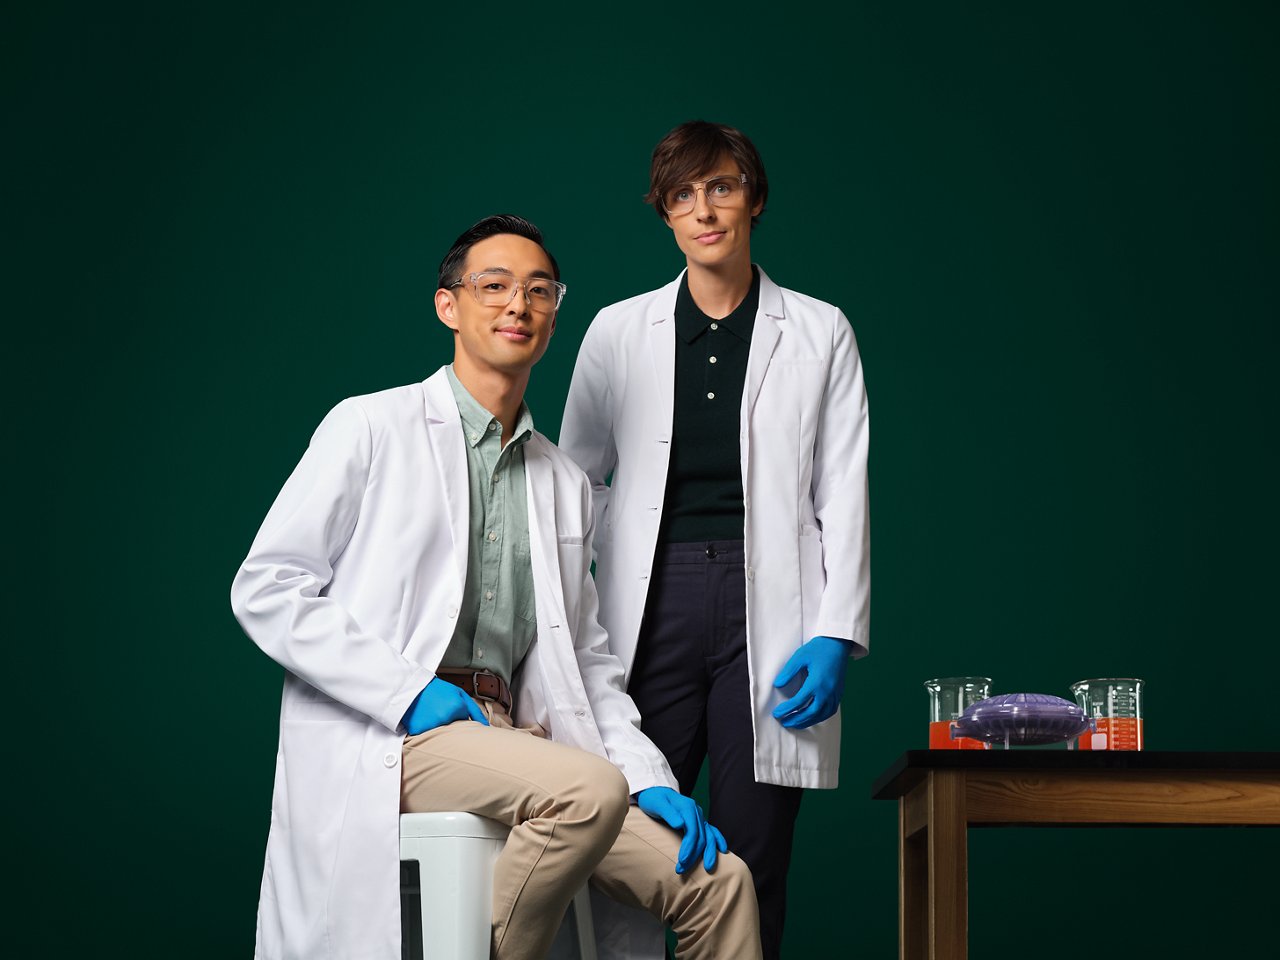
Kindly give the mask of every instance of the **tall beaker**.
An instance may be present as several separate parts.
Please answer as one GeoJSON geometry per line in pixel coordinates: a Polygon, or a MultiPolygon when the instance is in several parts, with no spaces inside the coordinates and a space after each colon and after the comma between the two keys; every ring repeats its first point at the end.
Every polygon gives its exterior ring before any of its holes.
{"type": "Polygon", "coordinates": [[[982,741],[963,737],[951,739],[951,725],[968,706],[990,696],[991,677],[946,677],[930,679],[924,683],[930,699],[929,749],[989,749],[989,745],[982,741]]]}
{"type": "Polygon", "coordinates": [[[1143,749],[1144,737],[1141,699],[1144,681],[1136,678],[1101,678],[1078,681],[1069,688],[1087,717],[1097,721],[1096,732],[1081,734],[1078,747],[1083,750],[1137,751],[1143,749]]]}

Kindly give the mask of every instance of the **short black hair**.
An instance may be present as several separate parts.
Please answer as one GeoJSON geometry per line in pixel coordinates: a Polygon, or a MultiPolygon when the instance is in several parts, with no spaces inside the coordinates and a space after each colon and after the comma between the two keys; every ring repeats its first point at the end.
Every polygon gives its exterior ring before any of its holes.
{"type": "Polygon", "coordinates": [[[438,288],[447,289],[458,280],[471,247],[481,241],[497,235],[511,234],[531,240],[542,248],[551,262],[554,279],[558,281],[560,277],[559,267],[555,258],[545,246],[542,233],[532,222],[518,216],[506,214],[484,217],[459,236],[439,265],[438,288]]]}

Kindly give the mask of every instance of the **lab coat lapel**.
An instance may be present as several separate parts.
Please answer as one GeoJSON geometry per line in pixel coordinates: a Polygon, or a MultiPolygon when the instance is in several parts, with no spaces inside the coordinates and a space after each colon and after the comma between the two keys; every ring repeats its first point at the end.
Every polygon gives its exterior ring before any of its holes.
{"type": "Polygon", "coordinates": [[[784,311],[780,289],[760,269],[760,300],[751,338],[742,409],[744,426],[750,419],[754,406],[782,332],[781,324],[784,319],[784,311]]]}
{"type": "Polygon", "coordinates": [[[560,629],[565,620],[557,534],[554,478],[551,464],[543,453],[535,449],[533,443],[526,443],[524,447],[529,530],[536,599],[540,601],[543,613],[548,619],[546,626],[553,629],[560,629]]]}
{"type": "Polygon", "coordinates": [[[454,548],[453,552],[459,587],[459,597],[466,578],[470,506],[465,441],[460,415],[445,370],[441,369],[424,383],[424,403],[428,440],[438,472],[439,488],[443,493],[449,518],[454,548]]]}
{"type": "Polygon", "coordinates": [[[670,442],[673,430],[675,342],[674,307],[684,272],[665,288],[645,318],[648,324],[650,356],[655,379],[655,390],[653,396],[657,411],[657,423],[661,432],[657,439],[665,444],[670,442]]]}

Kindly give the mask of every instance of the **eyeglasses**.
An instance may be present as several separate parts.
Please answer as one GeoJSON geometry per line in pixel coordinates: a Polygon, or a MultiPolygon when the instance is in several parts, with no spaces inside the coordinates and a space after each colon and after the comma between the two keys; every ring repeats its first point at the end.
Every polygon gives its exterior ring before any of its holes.
{"type": "Polygon", "coordinates": [[[546,278],[530,277],[520,280],[506,272],[485,272],[466,275],[449,285],[450,289],[464,284],[470,286],[477,302],[485,306],[504,306],[512,301],[518,288],[523,289],[527,304],[536,312],[545,313],[557,310],[567,289],[564,283],[546,278]]]}
{"type": "Polygon", "coordinates": [[[719,176],[700,181],[678,185],[664,192],[662,199],[664,208],[670,216],[684,216],[695,208],[697,191],[701,188],[710,204],[719,207],[729,207],[738,205],[745,197],[748,178],[746,174],[719,176]]]}

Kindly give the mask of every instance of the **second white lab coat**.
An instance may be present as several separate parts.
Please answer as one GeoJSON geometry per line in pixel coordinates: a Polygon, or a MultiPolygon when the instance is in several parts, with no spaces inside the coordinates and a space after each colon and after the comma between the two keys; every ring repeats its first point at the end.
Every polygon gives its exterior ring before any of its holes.
{"type": "MultiPolygon", "coordinates": [[[[837,307],[777,286],[760,270],[760,293],[740,410],[729,412],[724,428],[739,430],[745,509],[748,655],[754,730],[756,781],[796,787],[834,788],[838,783],[840,715],[805,730],[787,730],[770,713],[784,697],[771,683],[793,652],[816,635],[852,640],[858,657],[869,648],[868,411],[860,359],[851,325],[837,307]]],[[[673,422],[676,336],[674,310],[681,277],[661,289],[606,307],[593,321],[579,351],[558,444],[584,468],[592,483],[597,518],[596,575],[601,622],[630,676],[646,602],[666,487],[673,422]]]]}
{"type": "MultiPolygon", "coordinates": [[[[443,369],[425,382],[343,401],[329,413],[270,510],[232,586],[232,608],[249,637],[286,669],[270,829],[260,902],[255,956],[262,960],[400,960],[398,825],[404,712],[433,675],[453,632],[463,591],[468,547],[469,492],[464,437],[456,404],[443,369]]],[[[639,730],[635,706],[623,691],[623,670],[596,619],[597,598],[589,571],[593,519],[589,486],[580,469],[537,432],[524,446],[537,636],[514,681],[516,720],[541,723],[552,739],[607,758],[622,770],[633,793],[650,786],[677,786],[661,754],[639,730]]]]}

